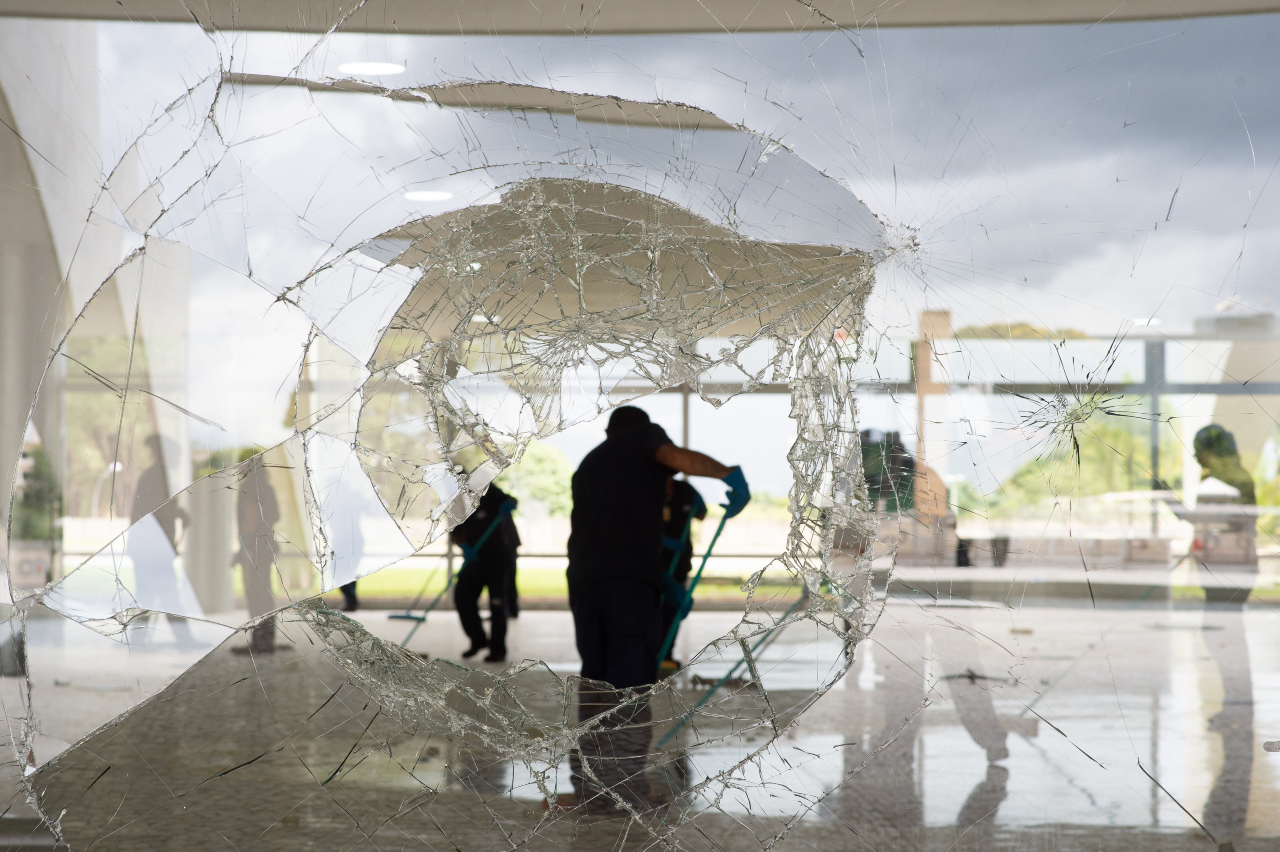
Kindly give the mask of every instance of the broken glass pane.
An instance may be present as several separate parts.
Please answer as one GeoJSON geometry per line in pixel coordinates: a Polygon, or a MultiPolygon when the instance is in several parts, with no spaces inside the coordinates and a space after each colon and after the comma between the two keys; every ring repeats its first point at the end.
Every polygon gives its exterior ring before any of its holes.
{"type": "Polygon", "coordinates": [[[880,11],[866,22],[803,4],[714,21],[690,10],[662,23],[521,10],[479,25],[462,11],[447,27],[362,7],[337,13],[266,4],[230,16],[184,9],[110,21],[0,17],[0,301],[5,343],[2,482],[10,483],[0,681],[11,752],[0,833],[89,846],[417,843],[510,848],[540,842],[637,843],[972,848],[1245,848],[1274,839],[1274,618],[1280,345],[1266,275],[1273,210],[1270,66],[1277,16],[1066,9],[1050,23],[1029,12],[880,11]],[[650,687],[619,689],[583,678],[563,574],[574,468],[621,404],[642,406],[675,442],[742,466],[756,500],[725,523],[720,487],[694,477],[711,514],[690,526],[700,583],[673,650],[683,664],[650,687]],[[519,499],[511,527],[522,543],[507,660],[473,660],[452,614],[465,553],[451,536],[494,483],[519,499]]]}

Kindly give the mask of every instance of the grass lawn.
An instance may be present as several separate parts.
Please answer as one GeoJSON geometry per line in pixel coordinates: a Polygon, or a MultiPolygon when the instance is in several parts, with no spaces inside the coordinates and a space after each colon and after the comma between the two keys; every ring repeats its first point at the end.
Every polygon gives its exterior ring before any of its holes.
{"type": "MultiPolygon", "coordinates": [[[[446,578],[445,570],[428,571],[390,567],[357,581],[360,598],[393,598],[397,599],[412,598],[422,593],[426,601],[432,599],[444,589],[446,578]]],[[[520,595],[535,598],[567,597],[567,580],[563,569],[521,568],[517,575],[517,583],[520,595]]]]}
{"type": "MultiPolygon", "coordinates": [[[[358,593],[362,599],[411,599],[422,593],[424,605],[444,590],[445,572],[441,570],[426,571],[391,567],[359,580],[358,593]]],[[[530,599],[567,599],[568,595],[566,574],[563,568],[539,568],[523,567],[518,570],[517,583],[520,595],[530,599]]],[[[705,600],[722,599],[746,600],[746,593],[739,588],[744,578],[734,577],[705,576],[694,596],[705,600]]],[[[776,586],[792,586],[790,579],[778,577],[776,586]]],[[[326,594],[327,599],[339,600],[336,592],[326,594]]],[[[776,584],[766,581],[765,585],[772,587],[776,584]]]]}

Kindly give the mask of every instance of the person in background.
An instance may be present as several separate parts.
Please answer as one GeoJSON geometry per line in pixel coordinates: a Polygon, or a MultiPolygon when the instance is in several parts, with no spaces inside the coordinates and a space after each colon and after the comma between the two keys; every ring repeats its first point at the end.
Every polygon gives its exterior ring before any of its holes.
{"type": "Polygon", "coordinates": [[[1257,568],[1256,538],[1256,515],[1248,507],[1256,506],[1255,482],[1243,466],[1233,434],[1219,424],[1211,424],[1197,431],[1192,445],[1202,472],[1197,510],[1207,514],[1196,525],[1196,539],[1205,599],[1203,616],[1206,629],[1212,624],[1218,632],[1205,635],[1205,644],[1218,673],[1222,692],[1221,708],[1208,720],[1208,729],[1220,736],[1221,767],[1203,806],[1201,821],[1224,848],[1233,847],[1233,840],[1244,838],[1250,803],[1256,745],[1250,645],[1244,620],[1257,568]],[[1221,487],[1206,495],[1205,481],[1212,478],[1238,492],[1234,497],[1221,487]]]}
{"type": "Polygon", "coordinates": [[[510,516],[518,502],[497,486],[491,484],[470,516],[450,532],[451,540],[461,548],[464,562],[458,573],[454,590],[455,605],[463,628],[472,645],[462,656],[468,660],[483,650],[489,650],[484,662],[504,662],[507,654],[506,643],[508,586],[514,578],[519,540],[510,516]],[[479,595],[487,587],[489,596],[490,634],[486,635],[478,607],[479,595]]]}
{"type": "MultiPolygon", "coordinates": [[[[1256,541],[1256,494],[1253,480],[1242,464],[1234,436],[1219,424],[1210,424],[1197,432],[1193,441],[1194,452],[1201,469],[1201,479],[1197,492],[1192,551],[1199,562],[1217,573],[1238,577],[1241,573],[1256,574],[1258,569],[1256,541]]],[[[1206,600],[1213,602],[1244,601],[1248,593],[1236,583],[1210,582],[1205,588],[1206,600]]]]}
{"type": "Polygon", "coordinates": [[[174,453],[175,448],[157,433],[146,436],[145,442],[153,462],[139,474],[131,506],[130,530],[126,540],[126,551],[133,563],[136,587],[136,602],[141,608],[164,613],[175,635],[185,638],[190,636],[190,627],[185,616],[177,614],[184,609],[175,566],[179,541],[178,522],[189,523],[188,515],[171,496],[165,464],[165,448],[174,453]]]}
{"type": "Polygon", "coordinates": [[[131,506],[131,525],[136,523],[149,512],[154,515],[171,546],[176,550],[178,541],[177,522],[190,523],[187,514],[176,501],[171,500],[165,465],[165,448],[176,454],[176,446],[158,434],[150,434],[143,440],[152,457],[152,463],[139,474],[134,497],[131,506]]]}
{"type": "MultiPolygon", "coordinates": [[[[263,455],[254,456],[241,466],[237,502],[237,518],[239,549],[233,561],[241,566],[247,610],[251,619],[261,618],[273,612],[276,607],[271,587],[271,575],[279,554],[273,526],[281,519],[276,493],[270,482],[263,455]]],[[[253,628],[247,649],[233,648],[236,652],[270,653],[275,652],[275,624],[273,618],[266,618],[253,628]]]]}
{"type": "Polygon", "coordinates": [[[1197,431],[1193,441],[1193,447],[1196,459],[1201,468],[1201,479],[1214,478],[1235,488],[1240,492],[1238,503],[1242,505],[1256,505],[1255,488],[1252,476],[1243,468],[1234,435],[1219,424],[1211,424],[1197,431]]]}
{"type": "Polygon", "coordinates": [[[660,644],[662,581],[662,514],[668,478],[675,472],[722,479],[730,488],[725,514],[731,518],[746,506],[751,496],[740,467],[729,467],[701,453],[676,447],[662,429],[640,408],[625,405],[612,412],[604,441],[585,457],[572,478],[573,501],[567,577],[577,646],[582,662],[579,690],[579,721],[600,717],[596,727],[582,737],[570,754],[571,779],[578,805],[610,813],[617,807],[609,794],[619,797],[631,808],[647,808],[649,793],[644,764],[651,740],[649,704],[642,690],[656,682],[660,644]],[[624,692],[639,687],[641,694],[624,692]]]}
{"type": "MultiPolygon", "coordinates": [[[[662,547],[659,567],[665,573],[671,568],[673,557],[676,561],[672,578],[682,589],[686,584],[692,568],[693,547],[690,517],[703,521],[707,515],[707,507],[698,491],[689,482],[669,476],[666,482],[666,497],[662,512],[662,547]],[[687,525],[690,525],[690,532],[682,541],[687,525]]],[[[662,620],[659,635],[663,641],[676,621],[680,607],[679,602],[664,594],[662,606],[662,620]]],[[[665,674],[678,670],[682,665],[674,659],[674,638],[659,669],[665,674]]]]}

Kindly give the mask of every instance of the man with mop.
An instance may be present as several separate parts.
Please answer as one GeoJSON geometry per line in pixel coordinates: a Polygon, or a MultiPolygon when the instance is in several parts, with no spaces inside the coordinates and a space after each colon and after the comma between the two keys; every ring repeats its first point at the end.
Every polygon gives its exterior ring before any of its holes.
{"type": "Polygon", "coordinates": [[[467,660],[483,650],[489,650],[484,662],[504,662],[507,654],[506,641],[509,587],[514,578],[517,549],[520,544],[518,532],[510,517],[517,504],[517,500],[491,483],[470,516],[451,531],[451,538],[462,550],[464,563],[458,574],[454,591],[455,606],[463,628],[471,643],[470,648],[461,655],[467,660]],[[490,610],[490,634],[486,635],[478,607],[479,595],[487,586],[490,610]]]}
{"type": "Polygon", "coordinates": [[[576,801],[595,811],[611,812],[616,805],[608,790],[635,809],[647,809],[649,789],[644,770],[651,737],[649,705],[642,696],[623,704],[625,690],[655,683],[661,646],[661,612],[663,568],[659,563],[662,546],[662,515],[668,477],[674,472],[722,479],[729,487],[726,518],[739,514],[751,497],[740,467],[728,467],[702,453],[676,447],[664,431],[639,408],[624,405],[611,414],[604,441],[586,456],[572,479],[573,504],[567,577],[577,647],[583,662],[581,677],[602,684],[580,686],[579,720],[587,720],[604,713],[597,730],[584,736],[569,757],[576,801]]]}

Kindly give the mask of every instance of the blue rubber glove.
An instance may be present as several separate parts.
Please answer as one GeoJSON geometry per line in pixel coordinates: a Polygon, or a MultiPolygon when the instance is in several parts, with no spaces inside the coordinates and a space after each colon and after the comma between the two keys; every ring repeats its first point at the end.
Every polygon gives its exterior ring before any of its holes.
{"type": "Polygon", "coordinates": [[[517,507],[517,501],[513,499],[509,499],[503,503],[499,511],[500,514],[508,514],[513,512],[517,507]]]}
{"type": "Polygon", "coordinates": [[[722,480],[730,489],[726,496],[728,503],[720,504],[725,510],[727,519],[734,517],[742,511],[749,502],[751,497],[749,488],[740,467],[734,467],[726,477],[722,480]]]}
{"type": "Polygon", "coordinates": [[[677,552],[683,549],[684,542],[679,539],[664,535],[662,538],[662,544],[665,549],[671,552],[677,552]]]}
{"type": "Polygon", "coordinates": [[[677,583],[671,574],[664,572],[662,576],[663,593],[668,602],[672,603],[676,606],[677,612],[676,617],[678,622],[687,616],[691,609],[693,601],[692,597],[681,584],[677,583]]]}
{"type": "Polygon", "coordinates": [[[472,545],[464,543],[460,545],[460,549],[463,556],[463,563],[464,565],[474,560],[478,555],[478,550],[472,545]]]}

